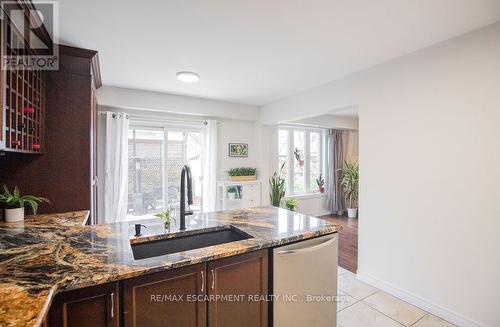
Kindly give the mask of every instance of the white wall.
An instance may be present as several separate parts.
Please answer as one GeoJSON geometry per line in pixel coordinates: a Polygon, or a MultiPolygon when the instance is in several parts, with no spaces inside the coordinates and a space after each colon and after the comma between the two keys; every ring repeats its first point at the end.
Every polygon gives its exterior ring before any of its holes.
{"type": "Polygon", "coordinates": [[[218,166],[218,179],[228,179],[227,170],[236,167],[250,167],[257,168],[259,165],[259,150],[258,140],[256,137],[256,127],[255,123],[251,122],[232,120],[225,120],[221,122],[219,130],[218,157],[219,157],[218,166]],[[241,158],[229,157],[228,150],[228,143],[244,143],[248,144],[248,157],[241,158]]]}
{"type": "Polygon", "coordinates": [[[500,224],[500,153],[498,149],[500,113],[500,23],[412,54],[264,107],[261,112],[261,122],[272,123],[280,120],[286,107],[288,118],[324,114],[335,108],[359,105],[360,133],[360,174],[359,273],[362,278],[450,320],[462,326],[500,326],[500,311],[498,306],[500,266],[499,236],[500,224]]]}
{"type": "Polygon", "coordinates": [[[107,86],[103,86],[98,91],[98,102],[100,106],[128,109],[154,111],[165,113],[191,115],[195,116],[214,117],[251,121],[257,121],[259,114],[258,108],[253,106],[232,103],[178,95],[117,87],[107,86]]]}

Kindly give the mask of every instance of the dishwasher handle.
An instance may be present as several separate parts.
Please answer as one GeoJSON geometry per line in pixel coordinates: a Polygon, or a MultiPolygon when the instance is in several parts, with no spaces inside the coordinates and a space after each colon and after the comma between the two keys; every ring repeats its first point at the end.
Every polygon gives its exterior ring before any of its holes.
{"type": "Polygon", "coordinates": [[[316,245],[304,248],[280,251],[277,252],[278,255],[289,254],[299,254],[312,252],[320,249],[330,245],[336,241],[337,237],[333,237],[333,238],[329,240],[316,245]]]}

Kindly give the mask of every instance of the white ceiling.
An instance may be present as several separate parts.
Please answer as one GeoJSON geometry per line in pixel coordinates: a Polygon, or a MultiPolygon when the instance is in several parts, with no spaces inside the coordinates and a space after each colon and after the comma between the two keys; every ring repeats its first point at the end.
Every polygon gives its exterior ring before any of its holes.
{"type": "Polygon", "coordinates": [[[180,1],[168,0],[60,0],[60,43],[98,50],[100,55],[103,84],[188,95],[254,105],[261,105],[322,84],[349,74],[492,23],[500,19],[500,0],[265,0],[184,0],[180,1]],[[202,79],[196,84],[183,84],[176,80],[175,73],[184,70],[196,71],[202,79]]]}

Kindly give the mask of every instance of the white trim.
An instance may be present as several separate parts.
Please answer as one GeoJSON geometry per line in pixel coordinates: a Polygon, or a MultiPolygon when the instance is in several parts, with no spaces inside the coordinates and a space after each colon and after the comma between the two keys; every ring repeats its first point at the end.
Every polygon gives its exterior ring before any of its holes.
{"type": "Polygon", "coordinates": [[[297,199],[303,199],[314,198],[325,197],[327,196],[326,193],[322,193],[319,192],[315,193],[306,193],[298,194],[292,195],[294,194],[288,194],[284,196],[284,199],[294,198],[297,199]]]}
{"type": "Polygon", "coordinates": [[[432,314],[448,321],[458,326],[467,327],[485,327],[487,326],[441,306],[409,292],[390,283],[381,280],[368,274],[358,271],[357,278],[362,281],[388,293],[428,312],[432,314]]]}

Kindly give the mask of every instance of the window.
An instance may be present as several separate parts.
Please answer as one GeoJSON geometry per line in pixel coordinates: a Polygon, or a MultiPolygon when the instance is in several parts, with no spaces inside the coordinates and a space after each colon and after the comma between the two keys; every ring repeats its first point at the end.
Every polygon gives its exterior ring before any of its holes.
{"type": "Polygon", "coordinates": [[[131,125],[128,132],[129,147],[128,194],[128,219],[151,218],[153,214],[170,208],[175,216],[180,204],[180,173],[183,165],[188,164],[191,168],[193,187],[193,204],[190,208],[196,212],[201,210],[201,199],[202,187],[201,182],[202,171],[201,156],[202,138],[201,129],[187,127],[185,128],[161,126],[139,126],[131,125]]]}
{"type": "Polygon", "coordinates": [[[314,193],[318,193],[318,188],[316,180],[320,175],[326,176],[323,171],[325,166],[324,160],[325,145],[324,147],[326,134],[324,129],[313,128],[280,127],[278,134],[278,146],[279,168],[285,162],[284,170],[283,170],[286,183],[286,191],[287,195],[296,195],[314,193]]]}

